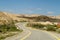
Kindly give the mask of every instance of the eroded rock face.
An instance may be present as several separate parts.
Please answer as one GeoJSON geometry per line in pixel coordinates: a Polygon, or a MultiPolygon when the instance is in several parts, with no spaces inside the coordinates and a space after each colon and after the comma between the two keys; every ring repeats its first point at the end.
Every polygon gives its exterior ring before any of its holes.
{"type": "Polygon", "coordinates": [[[12,22],[12,20],[7,13],[4,12],[0,12],[0,25],[3,24],[1,25],[5,24],[8,24],[12,22]]]}

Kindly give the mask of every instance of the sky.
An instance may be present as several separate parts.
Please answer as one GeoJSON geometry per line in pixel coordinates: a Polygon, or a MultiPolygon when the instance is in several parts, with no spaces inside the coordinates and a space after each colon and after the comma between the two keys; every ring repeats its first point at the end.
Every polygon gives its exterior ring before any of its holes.
{"type": "Polygon", "coordinates": [[[0,0],[0,11],[9,12],[10,12],[18,14],[36,14],[49,15],[60,15],[60,0],[0,0]]]}

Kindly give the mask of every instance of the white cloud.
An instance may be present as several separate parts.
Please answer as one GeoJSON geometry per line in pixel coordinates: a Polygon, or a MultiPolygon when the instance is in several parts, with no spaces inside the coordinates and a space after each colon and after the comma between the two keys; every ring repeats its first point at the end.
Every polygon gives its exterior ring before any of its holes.
{"type": "Polygon", "coordinates": [[[47,14],[53,14],[55,12],[47,12],[47,14]]]}
{"type": "Polygon", "coordinates": [[[43,10],[41,8],[37,8],[34,10],[43,10]]]}

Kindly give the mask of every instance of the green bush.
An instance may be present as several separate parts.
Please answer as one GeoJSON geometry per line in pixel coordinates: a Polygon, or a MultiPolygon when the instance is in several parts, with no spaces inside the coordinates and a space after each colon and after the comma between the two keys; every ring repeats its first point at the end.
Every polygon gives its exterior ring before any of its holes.
{"type": "Polygon", "coordinates": [[[47,27],[43,27],[43,30],[47,30],[47,27]]]}
{"type": "Polygon", "coordinates": [[[41,24],[34,24],[33,27],[38,28],[43,28],[45,26],[41,24]]]}
{"type": "Polygon", "coordinates": [[[6,24],[8,25],[3,24],[5,25],[0,25],[0,33],[5,33],[11,31],[17,31],[18,30],[16,26],[14,24],[12,25],[8,24],[10,25],[6,24]]]}
{"type": "Polygon", "coordinates": [[[60,28],[59,28],[55,30],[57,31],[56,32],[60,33],[60,28]]]}
{"type": "Polygon", "coordinates": [[[2,37],[4,36],[0,37],[0,40],[2,40],[6,38],[7,37],[2,37]]]}
{"type": "Polygon", "coordinates": [[[44,27],[44,25],[40,24],[28,23],[27,26],[29,27],[38,28],[39,29],[44,27]]]}
{"type": "Polygon", "coordinates": [[[27,27],[31,27],[39,29],[47,30],[48,31],[52,31],[60,33],[60,28],[57,27],[57,25],[48,25],[50,24],[46,25],[41,24],[35,23],[37,24],[33,23],[27,23],[27,27]]]}
{"type": "Polygon", "coordinates": [[[21,20],[23,21],[19,21],[22,22],[28,22],[25,20],[21,20]]]}
{"type": "Polygon", "coordinates": [[[53,25],[48,25],[46,26],[47,30],[48,31],[56,31],[56,27],[53,25]]]}

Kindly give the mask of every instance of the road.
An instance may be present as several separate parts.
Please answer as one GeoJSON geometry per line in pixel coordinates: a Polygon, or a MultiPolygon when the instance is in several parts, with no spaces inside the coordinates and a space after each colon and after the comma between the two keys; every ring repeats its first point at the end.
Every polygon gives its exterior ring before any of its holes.
{"type": "Polygon", "coordinates": [[[26,23],[19,23],[16,25],[20,28],[24,30],[25,31],[21,34],[17,34],[19,35],[11,37],[4,39],[7,40],[56,40],[53,36],[47,33],[40,30],[39,31],[37,30],[28,29],[27,26],[26,28],[24,24],[26,23]],[[30,32],[30,36],[29,34],[30,32]]]}
{"type": "Polygon", "coordinates": [[[54,37],[49,34],[48,33],[36,30],[31,30],[31,35],[27,38],[24,40],[56,40],[54,37]]]}

